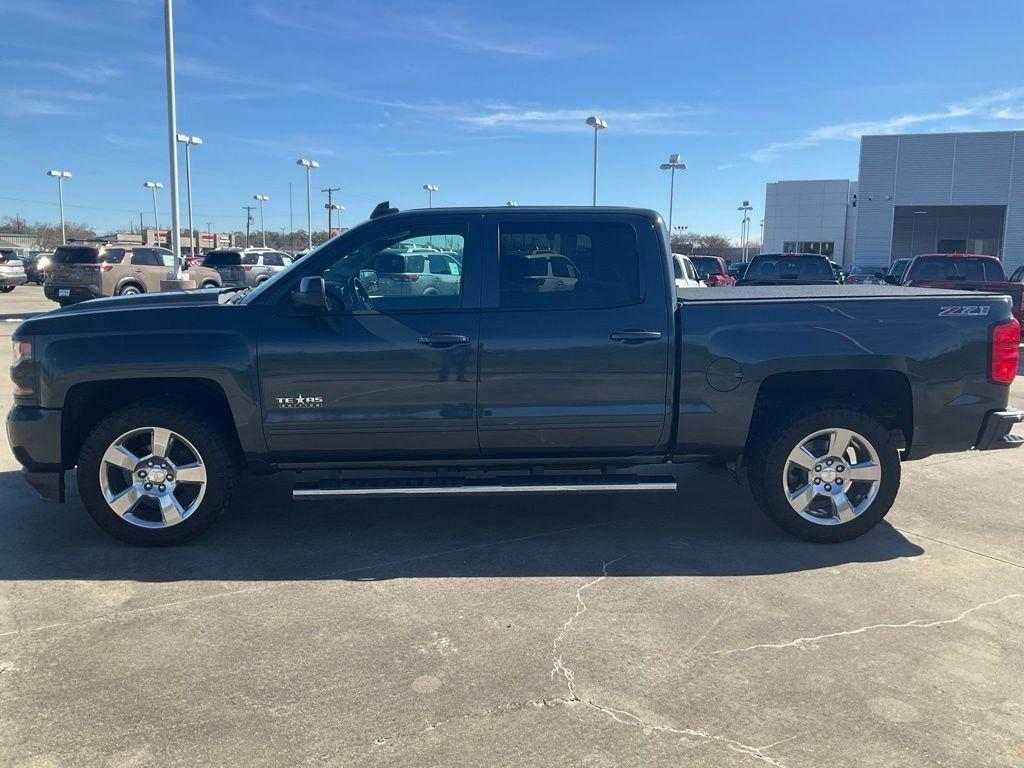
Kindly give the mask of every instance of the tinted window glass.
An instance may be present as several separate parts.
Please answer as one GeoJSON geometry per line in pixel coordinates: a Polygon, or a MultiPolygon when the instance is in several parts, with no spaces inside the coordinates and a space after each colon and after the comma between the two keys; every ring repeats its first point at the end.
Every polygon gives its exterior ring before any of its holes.
{"type": "Polygon", "coordinates": [[[202,266],[211,267],[237,266],[242,263],[240,254],[236,251],[210,251],[203,260],[202,266]]]}
{"type": "Polygon", "coordinates": [[[910,276],[911,280],[955,281],[983,282],[987,281],[998,282],[1006,280],[1001,265],[995,260],[958,257],[950,258],[929,258],[925,257],[917,260],[910,276]]]}
{"type": "Polygon", "coordinates": [[[504,308],[592,308],[622,306],[638,302],[640,298],[639,261],[636,233],[632,227],[624,223],[582,222],[577,223],[513,222],[500,226],[499,275],[500,306],[504,308]]]}
{"type": "Polygon", "coordinates": [[[447,261],[437,248],[441,247],[461,261],[465,250],[466,229],[459,227],[418,226],[388,233],[343,254],[322,271],[328,293],[335,305],[357,310],[369,309],[386,312],[390,311],[436,309],[456,309],[462,306],[462,282],[459,274],[451,274],[447,261]],[[353,296],[354,279],[362,285],[369,298],[369,306],[363,306],[358,296],[353,296]],[[425,267],[432,266],[439,264],[439,272],[426,272],[425,267]]]}
{"type": "Polygon", "coordinates": [[[687,259],[688,260],[683,260],[683,264],[687,278],[691,280],[696,280],[697,278],[695,269],[691,261],[687,259]]]}
{"type": "Polygon", "coordinates": [[[108,248],[103,251],[101,258],[101,261],[110,264],[120,264],[123,262],[125,255],[125,249],[121,248],[108,248]]]}
{"type": "Polygon", "coordinates": [[[97,258],[99,254],[99,248],[90,246],[61,246],[56,249],[52,258],[52,264],[93,264],[97,262],[97,258]]]}
{"type": "Polygon", "coordinates": [[[161,266],[160,258],[155,249],[147,248],[137,248],[133,250],[132,260],[132,264],[136,266],[161,266]]]}
{"type": "Polygon", "coordinates": [[[697,269],[710,275],[720,275],[724,273],[721,263],[716,257],[707,257],[695,256],[690,259],[697,269]]]}
{"type": "Polygon", "coordinates": [[[271,252],[264,254],[264,266],[272,266],[279,267],[284,266],[281,255],[277,253],[271,252]]]}
{"type": "Polygon", "coordinates": [[[240,264],[248,265],[258,265],[260,262],[260,254],[253,254],[245,254],[241,256],[240,264]]]}
{"type": "Polygon", "coordinates": [[[757,256],[751,263],[744,276],[744,280],[763,281],[831,281],[835,279],[833,270],[827,259],[810,256],[800,257],[776,256],[757,256]]]}

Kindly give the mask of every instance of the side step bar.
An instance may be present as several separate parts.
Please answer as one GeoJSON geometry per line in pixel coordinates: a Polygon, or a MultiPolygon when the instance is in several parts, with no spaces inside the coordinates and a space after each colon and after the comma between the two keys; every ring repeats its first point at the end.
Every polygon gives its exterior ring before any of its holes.
{"type": "Polygon", "coordinates": [[[473,479],[464,478],[394,479],[347,481],[334,481],[298,484],[292,491],[293,499],[307,499],[348,497],[419,495],[483,495],[583,492],[677,491],[676,481],[625,475],[621,476],[591,476],[573,477],[536,475],[538,476],[473,479]]]}

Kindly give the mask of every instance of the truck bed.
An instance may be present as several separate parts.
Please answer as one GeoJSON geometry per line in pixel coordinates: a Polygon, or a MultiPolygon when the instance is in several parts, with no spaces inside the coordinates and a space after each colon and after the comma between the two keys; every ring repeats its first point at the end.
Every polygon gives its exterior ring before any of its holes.
{"type": "Polygon", "coordinates": [[[889,299],[897,298],[904,299],[922,298],[927,299],[947,298],[977,301],[980,297],[976,291],[908,287],[885,285],[781,285],[777,286],[742,286],[725,289],[689,288],[677,289],[677,297],[681,303],[713,303],[747,301],[841,300],[889,299]]]}

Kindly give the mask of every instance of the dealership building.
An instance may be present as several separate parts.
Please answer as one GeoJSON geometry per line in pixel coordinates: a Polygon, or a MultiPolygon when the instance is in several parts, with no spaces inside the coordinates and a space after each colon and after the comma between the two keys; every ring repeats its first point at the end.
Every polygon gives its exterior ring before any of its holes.
{"type": "Polygon", "coordinates": [[[1007,273],[1024,264],[1024,131],[1004,132],[862,136],[858,180],[781,181],[767,184],[763,252],[795,251],[824,253],[845,266],[886,266],[894,259],[926,253],[964,252],[988,254],[1001,258],[1007,273]]]}

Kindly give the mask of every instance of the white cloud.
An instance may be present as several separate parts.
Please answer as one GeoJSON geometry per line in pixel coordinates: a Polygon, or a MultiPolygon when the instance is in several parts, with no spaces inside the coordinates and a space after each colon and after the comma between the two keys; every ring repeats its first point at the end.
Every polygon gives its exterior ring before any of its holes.
{"type": "MultiPolygon", "coordinates": [[[[42,69],[51,71],[69,79],[92,84],[97,84],[121,76],[121,71],[102,63],[83,63],[72,66],[58,62],[45,60],[11,59],[0,60],[0,64],[26,69],[38,70],[42,69]]],[[[40,55],[52,55],[48,52],[40,55]]]]}
{"type": "Polygon", "coordinates": [[[662,109],[636,110],[632,111],[597,109],[556,109],[552,110],[521,108],[499,105],[477,114],[461,114],[455,118],[460,122],[475,129],[491,129],[498,128],[508,131],[548,133],[578,132],[586,127],[583,123],[589,115],[597,115],[608,122],[610,130],[630,134],[692,134],[698,132],[682,123],[684,118],[697,112],[685,113],[680,110],[662,109]]]}
{"type": "Polygon", "coordinates": [[[1024,119],[1024,111],[1016,113],[1011,105],[1024,97],[1024,87],[987,94],[973,99],[948,105],[945,109],[932,112],[903,114],[880,120],[868,121],[852,121],[819,127],[808,131],[793,139],[768,144],[748,154],[749,159],[761,164],[777,159],[783,152],[810,147],[833,141],[859,141],[863,135],[883,135],[899,133],[921,126],[931,126],[931,130],[938,129],[935,124],[967,117],[999,119],[1024,119]]]}

